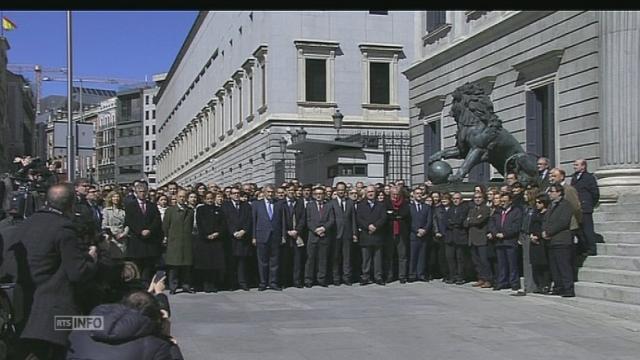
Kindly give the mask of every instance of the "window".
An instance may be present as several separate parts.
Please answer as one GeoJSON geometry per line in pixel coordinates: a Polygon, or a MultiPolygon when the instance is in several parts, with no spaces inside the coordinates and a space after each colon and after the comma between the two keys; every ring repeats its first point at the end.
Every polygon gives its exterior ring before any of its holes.
{"type": "Polygon", "coordinates": [[[306,101],[325,102],[327,98],[326,93],[326,60],[322,59],[306,59],[306,64],[305,75],[306,73],[305,85],[306,101]]]}
{"type": "Polygon", "coordinates": [[[156,156],[152,156],[152,166],[155,166],[156,164],[156,156]]]}
{"type": "Polygon", "coordinates": [[[152,119],[156,119],[156,110],[152,110],[152,119]]]}
{"type": "Polygon", "coordinates": [[[369,11],[369,14],[372,15],[388,15],[388,11],[369,11]]]}
{"type": "Polygon", "coordinates": [[[149,120],[149,111],[147,111],[149,110],[145,111],[145,120],[149,120]]]}
{"type": "Polygon", "coordinates": [[[149,156],[145,156],[145,166],[149,166],[149,156]]]}
{"type": "Polygon", "coordinates": [[[148,151],[149,149],[149,141],[145,141],[145,151],[148,151]]]}
{"type": "Polygon", "coordinates": [[[149,126],[145,126],[145,135],[149,135],[149,126]]]}
{"type": "Polygon", "coordinates": [[[150,96],[148,95],[146,95],[145,98],[145,105],[149,105],[150,96]]]}
{"type": "Polygon", "coordinates": [[[155,150],[156,148],[156,142],[154,139],[152,142],[152,150],[155,150]]]}
{"type": "Polygon", "coordinates": [[[446,22],[446,11],[427,11],[426,20],[426,32],[430,32],[445,24],[446,22]]]}
{"type": "Polygon", "coordinates": [[[350,177],[348,176],[367,177],[367,164],[338,164],[328,168],[328,178],[341,177],[350,177]]]}
{"type": "MultiPolygon", "coordinates": [[[[152,125],[152,134],[155,135],[156,133],[156,125],[152,125]]],[[[155,111],[154,109],[154,113],[155,115],[155,111]]]]}
{"type": "Polygon", "coordinates": [[[375,104],[390,104],[390,87],[389,89],[390,82],[389,63],[373,62],[370,65],[370,103],[375,104]]]}
{"type": "Polygon", "coordinates": [[[398,102],[398,85],[399,71],[398,64],[400,59],[406,58],[402,46],[372,43],[364,43],[358,45],[362,54],[362,77],[363,85],[362,102],[364,108],[377,111],[381,109],[392,111],[396,111],[400,109],[398,102]]]}
{"type": "Polygon", "coordinates": [[[528,153],[546,157],[550,160],[550,164],[556,164],[555,147],[555,108],[554,101],[555,93],[553,82],[546,85],[534,88],[526,92],[526,149],[528,153]]]}

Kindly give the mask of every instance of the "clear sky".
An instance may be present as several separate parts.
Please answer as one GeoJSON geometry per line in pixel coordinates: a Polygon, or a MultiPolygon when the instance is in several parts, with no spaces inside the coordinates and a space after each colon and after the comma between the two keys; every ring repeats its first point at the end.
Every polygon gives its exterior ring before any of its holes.
{"type": "MultiPolygon", "coordinates": [[[[168,72],[197,15],[197,11],[73,11],[72,15],[73,19],[73,56],[74,78],[91,77],[128,79],[145,81],[145,75],[150,82],[153,74],[168,72]]],[[[11,47],[7,54],[9,64],[38,64],[45,68],[57,68],[66,67],[66,11],[3,11],[3,15],[13,21],[18,28],[4,33],[11,47]]],[[[43,82],[42,96],[55,94],[66,95],[66,82],[43,82]]],[[[83,86],[108,89],[115,89],[113,85],[96,83],[90,83],[83,86]]],[[[33,80],[33,73],[23,73],[27,77],[33,80]]],[[[56,77],[67,78],[62,73],[56,77]]]]}

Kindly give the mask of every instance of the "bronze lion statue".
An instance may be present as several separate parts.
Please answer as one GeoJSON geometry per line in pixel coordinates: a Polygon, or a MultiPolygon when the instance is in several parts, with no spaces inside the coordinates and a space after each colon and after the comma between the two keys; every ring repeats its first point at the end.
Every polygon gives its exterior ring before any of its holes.
{"type": "Polygon", "coordinates": [[[453,98],[450,114],[455,120],[457,127],[455,146],[437,152],[430,156],[429,164],[442,159],[465,159],[462,164],[455,173],[449,176],[449,182],[461,182],[474,166],[483,162],[488,162],[504,176],[511,171],[518,174],[519,181],[525,184],[535,182],[537,176],[536,161],[535,156],[527,154],[515,137],[502,127],[502,121],[495,115],[492,103],[482,88],[474,84],[467,83],[457,88],[452,94],[453,98]]]}

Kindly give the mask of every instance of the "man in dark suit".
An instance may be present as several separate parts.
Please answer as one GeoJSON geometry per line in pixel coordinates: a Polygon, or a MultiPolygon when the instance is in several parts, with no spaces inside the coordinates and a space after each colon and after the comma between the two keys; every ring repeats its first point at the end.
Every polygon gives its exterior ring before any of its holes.
{"type": "Polygon", "coordinates": [[[386,205],[376,201],[376,188],[371,185],[366,187],[366,197],[358,205],[356,216],[356,220],[359,232],[359,243],[362,248],[362,264],[361,285],[367,285],[371,283],[370,278],[371,262],[374,261],[374,278],[377,284],[384,285],[382,259],[382,248],[385,238],[384,226],[387,222],[386,205]]]}
{"type": "Polygon", "coordinates": [[[288,282],[292,280],[294,286],[301,289],[303,286],[304,257],[306,252],[305,243],[306,245],[304,230],[304,220],[305,210],[303,200],[295,197],[296,185],[289,185],[287,189],[287,195],[284,201],[285,233],[286,242],[282,249],[281,256],[281,273],[283,281],[283,285],[287,286],[288,282]]]}
{"type": "Polygon", "coordinates": [[[565,297],[575,297],[574,291],[573,238],[570,228],[572,213],[571,205],[564,197],[564,187],[559,185],[552,185],[549,191],[549,195],[552,201],[552,205],[545,215],[542,230],[543,228],[542,237],[549,242],[549,260],[554,286],[553,294],[565,297]]]}
{"type": "Polygon", "coordinates": [[[520,289],[519,278],[517,247],[517,243],[521,227],[523,217],[521,208],[512,206],[512,195],[509,193],[505,193],[501,194],[502,211],[496,214],[495,221],[490,222],[490,235],[489,240],[495,241],[495,246],[498,263],[498,274],[494,290],[508,289],[510,286],[512,290],[516,290],[520,289]]]}
{"type": "Polygon", "coordinates": [[[582,212],[581,228],[579,232],[579,236],[583,245],[583,249],[586,254],[591,256],[597,254],[596,237],[593,220],[593,210],[599,200],[600,195],[598,185],[595,176],[587,171],[587,163],[585,159],[579,159],[574,162],[574,168],[575,172],[573,175],[571,185],[577,190],[582,212]]]}
{"type": "Polygon", "coordinates": [[[229,279],[232,284],[237,281],[239,287],[245,291],[249,290],[247,279],[247,259],[251,253],[250,243],[253,232],[252,229],[252,211],[251,206],[246,202],[240,202],[240,195],[241,191],[239,187],[234,187],[230,189],[230,200],[223,203],[222,209],[225,215],[229,237],[229,241],[225,247],[225,252],[233,254],[233,261],[228,262],[227,272],[231,279],[229,279]]]}
{"type": "Polygon", "coordinates": [[[134,261],[140,272],[142,280],[148,283],[151,281],[155,270],[155,266],[159,259],[162,249],[162,242],[163,238],[162,223],[157,206],[147,201],[147,184],[143,182],[138,182],[135,189],[135,201],[129,201],[125,206],[125,226],[129,226],[129,237],[126,252],[126,257],[134,261]]]}
{"type": "Polygon", "coordinates": [[[400,187],[396,185],[392,185],[389,190],[390,196],[387,206],[387,211],[389,224],[387,232],[388,237],[385,241],[383,252],[385,261],[386,283],[394,282],[394,264],[395,256],[397,253],[398,277],[401,284],[406,283],[408,270],[410,226],[411,221],[410,210],[408,199],[404,197],[403,193],[400,187]]]}
{"type": "Polygon", "coordinates": [[[467,232],[464,226],[464,222],[467,217],[469,207],[462,202],[462,195],[459,191],[452,194],[453,205],[448,211],[447,217],[448,219],[448,232],[445,238],[446,255],[450,278],[448,279],[448,283],[455,283],[460,285],[465,283],[464,277],[465,261],[465,251],[468,246],[468,237],[467,232]]]}
{"type": "Polygon", "coordinates": [[[410,283],[417,280],[423,281],[427,281],[426,270],[427,266],[426,261],[427,241],[432,229],[432,220],[433,218],[431,206],[425,205],[424,202],[423,191],[420,187],[416,187],[413,192],[413,201],[410,205],[411,224],[410,229],[410,261],[409,274],[408,278],[410,283]]]}
{"type": "Polygon", "coordinates": [[[551,170],[550,166],[549,159],[545,157],[539,157],[537,161],[537,165],[538,175],[537,180],[539,189],[545,192],[551,184],[550,177],[550,170],[551,170]]]}
{"type": "Polygon", "coordinates": [[[24,255],[29,269],[28,278],[19,278],[18,283],[28,286],[36,285],[33,300],[27,322],[21,337],[25,349],[39,359],[64,359],[69,331],[56,330],[54,317],[58,315],[72,316],[81,314],[76,299],[75,284],[91,279],[95,274],[97,267],[97,250],[95,246],[90,247],[87,253],[80,249],[86,248],[79,244],[79,239],[72,221],[73,215],[74,191],[69,184],[55,184],[47,192],[47,207],[37,212],[23,223],[19,231],[20,238],[25,250],[24,255]]]}
{"type": "Polygon", "coordinates": [[[352,286],[351,251],[353,244],[357,239],[356,228],[355,210],[353,201],[346,196],[346,184],[343,182],[338,182],[335,186],[337,197],[329,201],[328,206],[335,216],[335,231],[332,235],[331,258],[334,285],[338,286],[341,284],[340,271],[342,267],[342,280],[347,286],[352,286]]]}
{"type": "Polygon", "coordinates": [[[328,249],[330,241],[330,236],[333,230],[335,223],[335,216],[331,208],[325,202],[325,188],[321,186],[317,186],[313,191],[315,201],[309,201],[305,210],[305,225],[308,234],[307,247],[307,261],[305,269],[305,287],[313,287],[314,276],[322,287],[326,287],[326,277],[328,254],[328,249]]]}
{"type": "Polygon", "coordinates": [[[273,185],[269,184],[263,187],[263,200],[253,202],[252,207],[253,233],[253,245],[257,247],[257,253],[259,276],[259,291],[265,290],[268,284],[271,289],[279,291],[282,290],[278,283],[279,253],[281,244],[283,243],[284,216],[283,203],[274,200],[275,189],[273,185]]]}

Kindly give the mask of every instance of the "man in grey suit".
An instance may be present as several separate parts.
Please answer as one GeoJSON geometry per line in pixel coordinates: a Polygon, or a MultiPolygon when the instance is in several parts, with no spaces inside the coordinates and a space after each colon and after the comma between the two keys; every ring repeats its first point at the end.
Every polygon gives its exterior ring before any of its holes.
{"type": "Polygon", "coordinates": [[[356,229],[356,223],[354,205],[353,201],[346,196],[346,184],[343,182],[337,182],[335,189],[337,197],[331,200],[328,204],[335,216],[335,231],[332,237],[331,255],[331,259],[333,274],[333,283],[337,286],[341,285],[340,276],[340,269],[342,266],[342,279],[344,285],[352,286],[351,253],[352,244],[357,240],[356,229]]]}
{"type": "Polygon", "coordinates": [[[330,207],[325,202],[325,188],[320,186],[314,189],[313,193],[315,201],[309,201],[305,210],[305,225],[308,230],[307,249],[307,261],[305,269],[305,287],[313,287],[314,276],[320,285],[326,288],[326,277],[328,253],[328,248],[332,231],[335,224],[335,219],[334,214],[330,207]]]}
{"type": "Polygon", "coordinates": [[[269,283],[271,290],[281,291],[282,289],[278,283],[279,257],[280,245],[285,242],[283,237],[284,221],[284,217],[283,203],[274,201],[275,186],[268,184],[263,189],[264,199],[252,203],[253,235],[253,245],[257,247],[257,252],[259,276],[259,291],[264,291],[269,283]]]}

